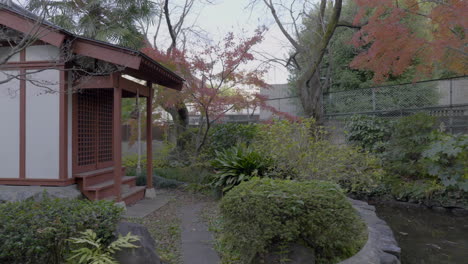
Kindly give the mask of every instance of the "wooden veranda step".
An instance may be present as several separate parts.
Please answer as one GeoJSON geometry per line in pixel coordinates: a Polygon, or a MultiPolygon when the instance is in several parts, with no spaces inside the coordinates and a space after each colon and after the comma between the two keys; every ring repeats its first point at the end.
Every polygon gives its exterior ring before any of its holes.
{"type": "MultiPolygon", "coordinates": [[[[121,197],[122,201],[124,201],[126,205],[130,205],[135,203],[138,201],[143,199],[145,195],[145,192],[146,186],[139,186],[129,187],[126,185],[122,185],[122,192],[121,197]]],[[[103,199],[105,200],[114,201],[116,200],[116,196],[109,196],[105,198],[103,199]]]]}
{"type": "MultiPolygon", "coordinates": [[[[82,191],[84,191],[86,187],[87,187],[109,181],[109,180],[113,180],[114,176],[114,172],[115,168],[113,167],[107,167],[109,168],[105,168],[91,171],[87,172],[79,173],[74,174],[74,176],[77,180],[79,187],[82,191]]],[[[125,167],[122,167],[122,175],[125,175],[125,167]]]]}
{"type": "Polygon", "coordinates": [[[73,175],[77,178],[84,178],[99,175],[109,173],[114,171],[114,167],[107,167],[109,168],[105,168],[91,171],[80,173],[75,174],[73,175]]]}
{"type": "MultiPolygon", "coordinates": [[[[89,186],[87,186],[83,188],[83,192],[89,199],[94,200],[99,200],[109,196],[115,195],[115,183],[114,179],[96,184],[89,186]]],[[[131,187],[136,186],[136,177],[131,177],[125,176],[123,177],[122,178],[122,185],[131,187]]]]}
{"type": "MultiPolygon", "coordinates": [[[[110,180],[97,184],[85,187],[84,189],[90,191],[97,191],[109,188],[114,186],[114,180],[110,180]]],[[[123,176],[122,179],[122,184],[130,185],[136,181],[136,177],[132,176],[123,176]]]]}

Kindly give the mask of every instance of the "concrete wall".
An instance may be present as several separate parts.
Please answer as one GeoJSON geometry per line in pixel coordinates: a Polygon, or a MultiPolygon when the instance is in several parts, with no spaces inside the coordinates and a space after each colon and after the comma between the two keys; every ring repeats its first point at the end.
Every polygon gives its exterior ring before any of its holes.
{"type": "Polygon", "coordinates": [[[437,81],[437,87],[440,98],[439,99],[439,105],[450,105],[451,102],[453,105],[460,104],[468,104],[468,78],[460,78],[458,79],[447,80],[437,81]],[[452,88],[452,95],[450,95],[450,88],[452,88]]]}
{"type": "MultiPolygon", "coordinates": [[[[261,88],[260,94],[266,96],[268,99],[266,103],[269,106],[273,107],[277,110],[283,112],[288,113],[294,116],[301,115],[302,110],[298,98],[291,96],[290,91],[288,84],[275,84],[271,85],[269,89],[261,88]]],[[[273,114],[266,109],[262,108],[260,110],[260,120],[267,120],[272,118],[273,114]]]]}
{"type": "MultiPolygon", "coordinates": [[[[20,86],[18,80],[13,80],[4,84],[0,84],[0,164],[0,178],[19,178],[19,138],[20,134],[19,125],[19,119],[20,101],[19,90],[20,86]]],[[[4,80],[8,77],[5,73],[15,74],[18,73],[13,71],[5,72],[0,72],[0,81],[4,80]]]]}
{"type": "Polygon", "coordinates": [[[59,95],[58,91],[59,77],[59,70],[47,70],[30,75],[30,80],[36,80],[42,83],[38,84],[26,82],[26,178],[55,179],[59,179],[59,95]],[[47,82],[47,87],[41,87],[43,82],[47,82]]]}

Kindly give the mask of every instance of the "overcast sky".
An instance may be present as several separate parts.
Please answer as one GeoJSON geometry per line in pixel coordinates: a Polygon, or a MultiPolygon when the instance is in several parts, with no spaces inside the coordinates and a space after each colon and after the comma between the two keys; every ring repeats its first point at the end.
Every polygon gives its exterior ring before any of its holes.
{"type": "MultiPolygon", "coordinates": [[[[247,7],[250,0],[216,0],[214,5],[206,5],[202,8],[194,9],[190,18],[185,25],[188,26],[194,22],[201,28],[207,32],[207,37],[216,42],[220,40],[229,32],[233,32],[238,34],[246,31],[249,37],[253,35],[255,29],[262,25],[267,26],[268,30],[262,43],[257,46],[254,50],[258,52],[265,53],[276,56],[285,57],[288,52],[288,42],[274,22],[270,13],[261,5],[253,10],[247,7]]],[[[272,64],[269,71],[265,77],[265,81],[270,84],[282,84],[287,82],[288,77],[288,73],[283,66],[272,64]]],[[[162,41],[170,39],[163,22],[158,44],[162,41]]],[[[260,62],[249,65],[254,69],[260,62]]],[[[168,41],[165,45],[169,45],[168,41]]]]}
{"type": "MultiPolygon", "coordinates": [[[[264,41],[254,50],[256,50],[278,56],[286,56],[287,52],[287,41],[279,30],[274,22],[270,13],[264,7],[256,7],[253,11],[247,7],[250,0],[217,0],[216,5],[211,5],[204,7],[201,11],[197,21],[201,27],[210,33],[214,39],[220,38],[230,31],[239,33],[243,29],[251,32],[261,25],[267,26],[270,30],[266,33],[264,41]]],[[[285,68],[279,65],[273,65],[265,78],[267,82],[271,84],[286,83],[288,74],[285,68]]]]}

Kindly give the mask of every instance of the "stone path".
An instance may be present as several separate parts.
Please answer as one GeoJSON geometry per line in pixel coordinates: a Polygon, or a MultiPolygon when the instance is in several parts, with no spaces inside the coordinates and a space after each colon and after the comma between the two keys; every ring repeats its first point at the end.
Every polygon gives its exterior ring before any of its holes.
{"type": "Polygon", "coordinates": [[[143,218],[164,206],[171,200],[175,197],[165,190],[158,189],[156,192],[156,199],[144,199],[137,202],[137,203],[126,208],[126,212],[124,217],[129,218],[143,218]]]}
{"type": "Polygon", "coordinates": [[[191,204],[187,204],[180,208],[181,226],[181,238],[182,260],[184,264],[216,264],[220,263],[219,257],[213,247],[214,239],[212,234],[208,231],[208,227],[201,218],[201,213],[206,204],[202,202],[191,204]]]}

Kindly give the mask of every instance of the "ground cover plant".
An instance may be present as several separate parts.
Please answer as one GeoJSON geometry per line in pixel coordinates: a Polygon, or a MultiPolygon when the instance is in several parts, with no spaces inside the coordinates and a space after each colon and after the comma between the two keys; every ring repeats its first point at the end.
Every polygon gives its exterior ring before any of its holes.
{"type": "Polygon", "coordinates": [[[443,186],[449,189],[468,191],[468,135],[455,135],[447,133],[437,126],[435,118],[421,112],[413,115],[400,118],[390,122],[378,117],[355,116],[347,123],[349,142],[372,152],[382,160],[383,167],[390,178],[398,177],[402,181],[411,182],[432,181],[442,189],[443,186]]]}
{"type": "Polygon", "coordinates": [[[219,189],[224,193],[228,191],[242,182],[248,180],[253,177],[260,177],[267,176],[273,162],[269,157],[262,155],[251,148],[247,147],[243,145],[232,147],[223,151],[215,151],[216,158],[211,163],[216,173],[212,182],[214,188],[219,189]]]}
{"type": "Polygon", "coordinates": [[[222,232],[220,236],[220,246],[223,259],[230,263],[251,263],[261,253],[266,252],[278,244],[303,243],[314,250],[317,258],[315,263],[333,263],[351,256],[357,252],[365,242],[367,235],[365,227],[340,188],[336,185],[325,181],[314,181],[300,182],[288,180],[276,180],[255,178],[234,188],[223,197],[220,206],[222,232]]]}
{"type": "Polygon", "coordinates": [[[114,254],[126,248],[137,248],[139,247],[132,243],[139,241],[139,237],[129,233],[124,236],[120,235],[117,239],[108,245],[104,245],[102,239],[97,237],[96,233],[90,229],[85,230],[87,231],[80,232],[80,237],[73,237],[68,240],[71,242],[76,249],[74,249],[70,252],[70,256],[67,260],[67,263],[72,264],[118,264],[117,260],[114,258],[114,254]]]}
{"type": "Polygon", "coordinates": [[[0,204],[0,251],[0,263],[63,263],[65,257],[70,251],[70,243],[67,239],[78,236],[80,232],[90,229],[94,231],[101,240],[104,245],[108,245],[113,237],[113,233],[122,213],[122,208],[115,206],[113,202],[105,201],[92,202],[85,200],[51,199],[45,195],[42,201],[38,202],[30,200],[0,204]]]}

